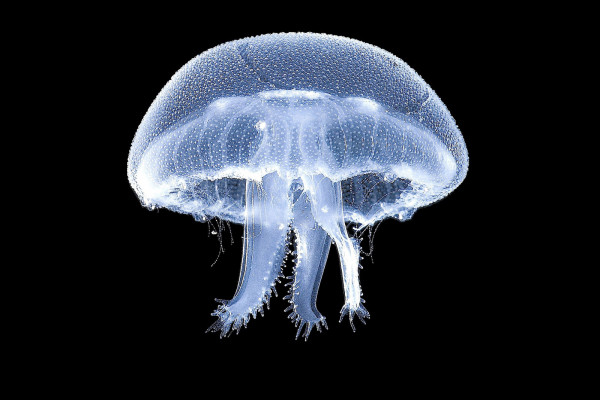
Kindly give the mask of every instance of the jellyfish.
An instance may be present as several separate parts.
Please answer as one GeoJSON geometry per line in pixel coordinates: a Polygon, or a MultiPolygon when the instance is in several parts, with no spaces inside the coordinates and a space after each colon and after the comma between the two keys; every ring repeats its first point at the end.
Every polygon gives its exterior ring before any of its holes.
{"type": "Polygon", "coordinates": [[[363,322],[369,317],[359,283],[361,248],[358,232],[386,218],[409,220],[417,209],[440,200],[456,188],[464,179],[468,168],[467,148],[457,125],[442,101],[417,73],[396,56],[377,47],[345,37],[310,33],[267,34],[229,42],[204,52],[184,65],[160,92],[140,124],[128,155],[128,179],[142,204],[151,209],[158,207],[193,216],[197,221],[226,221],[244,226],[242,263],[237,288],[231,300],[218,300],[214,323],[208,330],[225,336],[238,331],[259,314],[263,314],[283,277],[282,266],[292,247],[293,273],[286,285],[289,317],[297,327],[296,338],[327,327],[326,320],[316,307],[318,289],[332,243],[339,254],[345,301],[341,311],[340,322],[346,315],[354,331],[354,317],[363,322]],[[347,225],[352,224],[356,231],[349,235],[347,225]]]}

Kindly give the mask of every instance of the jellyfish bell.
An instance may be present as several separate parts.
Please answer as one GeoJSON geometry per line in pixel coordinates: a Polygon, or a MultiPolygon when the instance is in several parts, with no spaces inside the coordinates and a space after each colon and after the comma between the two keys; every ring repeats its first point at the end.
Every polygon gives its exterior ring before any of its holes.
{"type": "Polygon", "coordinates": [[[201,114],[155,139],[142,155],[138,163],[135,181],[145,203],[187,213],[201,212],[237,222],[243,222],[245,210],[245,197],[239,194],[246,180],[259,182],[268,174],[275,173],[283,179],[288,188],[294,180],[320,175],[339,183],[344,190],[345,220],[365,226],[386,217],[411,215],[406,209],[415,209],[440,198],[457,173],[457,163],[451,152],[438,137],[416,120],[389,109],[369,99],[354,97],[345,98],[307,90],[266,90],[253,95],[221,98],[209,103],[201,114]]]}
{"type": "Polygon", "coordinates": [[[360,248],[358,240],[348,235],[345,223],[356,223],[359,230],[385,218],[410,219],[416,209],[442,199],[460,184],[467,173],[468,157],[464,140],[448,110],[429,86],[400,59],[376,47],[347,38],[321,34],[291,33],[266,35],[226,43],[199,55],[179,70],[154,101],[140,125],[129,153],[128,172],[130,183],[144,205],[193,215],[199,222],[214,217],[244,225],[244,245],[240,278],[233,299],[221,302],[214,314],[218,319],[209,330],[220,332],[222,336],[245,325],[267,305],[281,274],[281,268],[290,239],[295,247],[295,265],[288,296],[290,317],[307,338],[313,328],[320,330],[327,323],[316,307],[318,287],[332,242],[336,245],[340,258],[345,297],[342,318],[347,315],[354,330],[353,317],[368,318],[358,279],[360,248]]]}

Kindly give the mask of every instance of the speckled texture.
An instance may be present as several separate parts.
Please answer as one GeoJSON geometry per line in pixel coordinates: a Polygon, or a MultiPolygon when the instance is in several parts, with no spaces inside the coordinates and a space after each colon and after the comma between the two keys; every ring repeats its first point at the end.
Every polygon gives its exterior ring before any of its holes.
{"type": "Polygon", "coordinates": [[[330,35],[290,33],[259,36],[227,43],[202,53],[179,70],[157,97],[140,125],[131,149],[128,172],[131,185],[146,204],[167,207],[179,212],[220,217],[239,223],[243,222],[244,184],[225,178],[256,179],[277,169],[292,178],[299,176],[298,169],[303,167],[306,173],[320,172],[343,184],[346,220],[366,224],[388,217],[402,217],[402,213],[441,199],[461,183],[467,171],[468,159],[464,141],[451,115],[432,89],[405,63],[390,53],[359,41],[330,35]],[[287,91],[307,91],[306,99],[278,98],[269,91],[287,91]],[[377,199],[367,200],[374,190],[378,193],[377,199]],[[214,178],[222,178],[223,182],[213,185],[214,178]],[[192,194],[189,187],[200,188],[192,194]]]}
{"type": "Polygon", "coordinates": [[[226,43],[201,54],[178,71],[156,98],[140,125],[131,147],[128,165],[128,179],[143,204],[189,214],[202,221],[214,217],[245,225],[245,239],[241,278],[234,299],[222,302],[214,315],[219,317],[211,329],[225,335],[244,326],[267,303],[280,276],[279,269],[292,236],[296,247],[296,265],[289,295],[291,318],[307,338],[312,328],[326,327],[325,319],[316,309],[316,294],[332,240],[338,248],[347,298],[341,316],[368,318],[358,281],[360,245],[346,233],[345,222],[357,223],[361,229],[389,216],[402,220],[411,218],[416,209],[441,199],[462,183],[468,169],[468,156],[463,138],[447,108],[420,76],[397,57],[376,47],[351,39],[323,34],[291,33],[258,36],[226,43]]]}

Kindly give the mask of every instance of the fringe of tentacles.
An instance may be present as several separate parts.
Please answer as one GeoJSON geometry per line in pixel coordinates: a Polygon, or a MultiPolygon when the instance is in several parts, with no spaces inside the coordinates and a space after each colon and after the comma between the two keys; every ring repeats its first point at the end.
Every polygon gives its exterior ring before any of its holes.
{"type": "MultiPolygon", "coordinates": [[[[298,339],[304,327],[304,332],[302,336],[307,340],[313,328],[316,328],[318,332],[322,332],[322,327],[328,329],[325,317],[323,316],[317,321],[308,321],[302,318],[296,311],[296,306],[293,299],[299,294],[298,288],[295,281],[295,277],[298,265],[298,255],[297,250],[294,250],[292,254],[294,258],[294,263],[292,275],[285,277],[291,281],[284,285],[289,288],[288,294],[282,298],[291,304],[283,311],[286,312],[291,311],[288,317],[297,329],[295,338],[298,339]]],[[[294,248],[297,249],[297,235],[295,231],[294,238],[294,248]]]]}
{"type": "Polygon", "coordinates": [[[246,327],[251,318],[257,319],[258,314],[264,317],[264,307],[270,310],[270,302],[272,295],[279,297],[275,287],[285,276],[282,271],[288,257],[291,253],[289,248],[290,238],[290,229],[288,229],[288,234],[285,243],[286,252],[277,276],[271,284],[269,290],[266,291],[263,296],[251,310],[244,314],[234,315],[228,310],[228,305],[232,300],[214,299],[218,304],[217,309],[210,315],[218,318],[205,332],[220,332],[220,338],[230,336],[234,331],[238,334],[242,327],[246,327]]]}
{"type": "MultiPolygon", "coordinates": [[[[360,296],[360,303],[357,309],[351,309],[349,304],[344,304],[344,305],[341,311],[339,322],[341,323],[346,315],[348,315],[348,319],[353,332],[357,332],[353,322],[355,314],[363,324],[366,325],[365,319],[369,319],[370,315],[364,305],[365,301],[363,297],[363,291],[361,286],[359,286],[360,296]]],[[[359,241],[355,243],[358,247],[358,251],[362,253],[362,249],[360,245],[360,241],[362,241],[362,238],[355,238],[359,241]]],[[[358,271],[359,275],[363,267],[359,261],[358,267],[358,271]]],[[[360,260],[364,259],[360,255],[360,260]]]]}
{"type": "MultiPolygon", "coordinates": [[[[307,340],[313,328],[320,332],[322,327],[328,329],[324,315],[317,321],[308,321],[303,319],[296,311],[296,306],[293,299],[299,294],[298,288],[295,282],[295,277],[298,264],[298,256],[297,251],[293,251],[294,260],[293,275],[285,277],[291,281],[285,284],[286,287],[290,287],[289,292],[283,299],[288,301],[290,304],[284,311],[286,312],[291,311],[288,317],[294,324],[297,327],[296,340],[300,335],[304,327],[304,332],[302,336],[307,340]]],[[[349,305],[345,304],[341,311],[339,322],[342,322],[346,314],[353,331],[357,331],[353,322],[356,315],[362,323],[366,324],[365,319],[369,319],[370,315],[364,305],[365,301],[362,297],[363,293],[362,288],[360,288],[361,301],[357,309],[351,309],[349,305]]],[[[359,272],[364,267],[359,264],[359,272]]],[[[293,238],[297,241],[297,234],[293,238]]],[[[295,247],[297,249],[297,243],[295,247]]]]}

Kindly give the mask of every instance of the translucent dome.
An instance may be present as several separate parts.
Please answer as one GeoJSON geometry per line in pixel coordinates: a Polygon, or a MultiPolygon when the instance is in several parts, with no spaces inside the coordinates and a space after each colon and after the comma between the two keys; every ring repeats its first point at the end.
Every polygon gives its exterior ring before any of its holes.
{"type": "Polygon", "coordinates": [[[281,267],[291,236],[296,249],[294,274],[288,294],[290,317],[307,338],[312,328],[326,327],[325,319],[316,308],[317,291],[332,241],[337,244],[346,298],[341,317],[348,314],[351,326],[354,315],[364,321],[369,315],[364,306],[358,279],[360,244],[346,232],[345,222],[355,222],[361,228],[388,217],[408,220],[418,208],[443,198],[460,184],[467,173],[468,159],[465,143],[451,115],[436,94],[411,68],[392,54],[371,45],[343,37],[308,33],[287,33],[253,37],[226,43],[201,54],[178,71],[156,98],[139,127],[131,148],[128,163],[128,179],[142,202],[149,207],[162,207],[195,216],[199,220],[214,217],[245,225],[242,270],[233,300],[222,301],[214,314],[218,319],[209,330],[220,331],[222,336],[245,325],[267,303],[281,275],[281,267]]]}
{"type": "Polygon", "coordinates": [[[245,204],[245,180],[250,179],[259,181],[262,176],[275,171],[291,180],[305,174],[320,173],[342,185],[345,221],[366,225],[387,217],[409,218],[415,209],[441,199],[461,183],[467,171],[468,159],[464,141],[452,117],[437,95],[410,67],[392,54],[371,45],[347,38],[320,34],[289,33],[266,35],[230,42],[202,53],[179,70],[157,97],[140,125],[130,152],[128,174],[132,186],[146,205],[164,207],[199,217],[212,216],[243,224],[245,204]]]}

